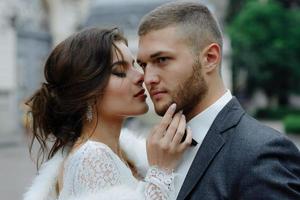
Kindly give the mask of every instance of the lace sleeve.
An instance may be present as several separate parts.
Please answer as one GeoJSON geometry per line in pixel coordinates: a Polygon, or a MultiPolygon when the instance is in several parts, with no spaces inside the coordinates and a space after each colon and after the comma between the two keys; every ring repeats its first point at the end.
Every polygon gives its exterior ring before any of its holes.
{"type": "Polygon", "coordinates": [[[146,184],[145,191],[145,199],[148,200],[162,200],[175,199],[174,194],[174,173],[172,172],[167,171],[159,169],[158,167],[154,166],[150,167],[147,173],[145,180],[146,184]]]}
{"type": "Polygon", "coordinates": [[[72,190],[73,195],[79,195],[85,193],[95,193],[108,188],[112,186],[120,184],[120,173],[114,160],[111,154],[107,149],[99,147],[93,148],[87,148],[82,151],[80,157],[79,162],[74,173],[74,180],[72,190]]]}
{"type": "MultiPolygon", "coordinates": [[[[67,187],[64,189],[70,188],[70,192],[66,192],[75,197],[87,196],[87,194],[96,194],[98,199],[126,199],[127,194],[135,194],[137,199],[154,200],[170,200],[174,199],[174,174],[160,169],[156,167],[150,167],[144,181],[139,182],[133,177],[131,173],[129,175],[136,181],[132,182],[129,179],[124,181],[123,173],[127,173],[127,171],[122,171],[121,168],[123,169],[115,158],[113,153],[109,151],[109,149],[91,145],[87,146],[83,149],[69,162],[68,175],[65,181],[67,187]],[[124,193],[120,194],[120,186],[124,189],[124,193]],[[117,196],[117,198],[112,198],[113,196],[117,196]],[[104,194],[105,198],[101,198],[104,194]]],[[[128,198],[132,200],[132,197],[128,198]]],[[[63,200],[64,195],[62,195],[63,200]]]]}

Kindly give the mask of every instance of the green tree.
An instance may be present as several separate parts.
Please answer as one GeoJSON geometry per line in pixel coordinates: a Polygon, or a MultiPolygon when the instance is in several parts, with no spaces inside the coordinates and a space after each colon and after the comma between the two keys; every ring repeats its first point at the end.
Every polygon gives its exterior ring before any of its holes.
{"type": "Polygon", "coordinates": [[[286,9],[279,3],[272,1],[250,1],[245,4],[240,12],[233,18],[229,28],[229,32],[231,39],[233,51],[233,82],[235,93],[238,89],[237,84],[239,81],[239,75],[241,71],[246,72],[247,95],[258,89],[262,89],[268,97],[277,99],[280,105],[287,105],[290,92],[300,92],[300,53],[299,49],[300,33],[300,29],[299,10],[286,9]]]}

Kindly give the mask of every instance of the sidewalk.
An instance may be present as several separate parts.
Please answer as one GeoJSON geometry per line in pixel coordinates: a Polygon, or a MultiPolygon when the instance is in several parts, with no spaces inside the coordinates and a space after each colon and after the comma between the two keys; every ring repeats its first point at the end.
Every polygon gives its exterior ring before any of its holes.
{"type": "Polygon", "coordinates": [[[22,196],[26,189],[31,183],[32,179],[34,176],[36,171],[33,163],[30,159],[26,139],[20,134],[18,135],[16,134],[9,137],[2,137],[0,140],[0,158],[1,162],[0,169],[0,189],[1,199],[6,200],[21,200],[22,196]]]}

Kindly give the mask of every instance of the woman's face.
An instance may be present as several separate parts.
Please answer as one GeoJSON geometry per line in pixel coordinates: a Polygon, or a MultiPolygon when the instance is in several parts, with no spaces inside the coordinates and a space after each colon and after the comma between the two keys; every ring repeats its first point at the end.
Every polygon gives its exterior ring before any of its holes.
{"type": "Polygon", "coordinates": [[[125,117],[138,115],[143,114],[148,111],[148,106],[146,103],[146,98],[145,89],[143,88],[144,76],[138,68],[134,58],[128,47],[122,42],[115,42],[116,45],[121,52],[122,56],[118,51],[113,50],[112,72],[107,85],[104,91],[104,94],[98,104],[99,114],[102,115],[107,115],[111,117],[125,117]]]}

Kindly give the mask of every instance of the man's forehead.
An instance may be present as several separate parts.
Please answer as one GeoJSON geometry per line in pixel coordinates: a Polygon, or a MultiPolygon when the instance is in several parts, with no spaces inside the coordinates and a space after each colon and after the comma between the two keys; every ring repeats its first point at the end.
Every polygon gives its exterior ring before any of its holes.
{"type": "Polygon", "coordinates": [[[140,62],[147,62],[151,60],[153,60],[159,57],[176,57],[179,53],[180,55],[183,49],[181,48],[171,48],[165,47],[163,48],[157,48],[150,50],[149,48],[145,48],[145,50],[139,49],[137,55],[137,61],[140,62]]]}
{"type": "Polygon", "coordinates": [[[149,35],[141,36],[139,39],[138,49],[137,54],[138,59],[147,59],[153,57],[154,54],[169,54],[176,53],[179,49],[177,48],[183,45],[183,40],[177,37],[178,38],[173,37],[169,37],[169,38],[161,36],[162,35],[156,34],[158,35],[149,35]]]}
{"type": "Polygon", "coordinates": [[[151,49],[146,47],[140,48],[138,49],[137,58],[138,61],[145,61],[150,59],[154,59],[161,56],[167,55],[171,55],[177,52],[175,51],[177,50],[165,47],[161,47],[155,46],[155,48],[151,49]]]}

